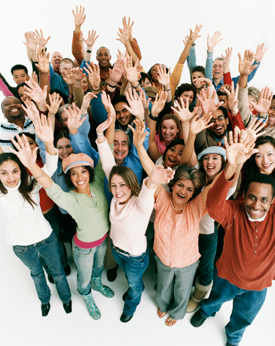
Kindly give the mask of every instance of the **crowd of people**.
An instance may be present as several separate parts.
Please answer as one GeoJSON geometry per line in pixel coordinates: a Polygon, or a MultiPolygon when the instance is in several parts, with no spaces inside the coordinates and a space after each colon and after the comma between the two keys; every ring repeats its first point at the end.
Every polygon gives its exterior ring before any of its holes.
{"type": "Polygon", "coordinates": [[[273,223],[275,219],[274,201],[275,189],[275,98],[268,86],[259,91],[252,82],[266,51],[265,44],[259,44],[255,53],[247,49],[239,59],[239,75],[231,78],[230,67],[232,48],[228,48],[223,56],[214,59],[214,49],[223,37],[218,31],[207,38],[207,66],[197,66],[195,47],[203,25],[196,25],[184,39],[184,48],[173,70],[158,62],[149,69],[142,65],[142,50],[132,33],[134,22],[124,17],[117,37],[125,47],[125,53],[118,52],[116,61],[112,63],[108,47],[98,47],[95,53],[96,63],[90,59],[98,37],[95,30],[89,30],[87,40],[81,28],[86,18],[85,7],[73,9],[75,28],[72,41],[73,60],[59,52],[48,53],[49,37],[45,39],[42,30],[25,33],[28,58],[32,67],[31,77],[26,66],[18,64],[10,68],[16,86],[11,86],[0,73],[0,88],[5,97],[0,107],[6,120],[0,124],[0,212],[3,228],[16,256],[29,268],[41,306],[42,317],[50,312],[50,290],[47,280],[55,285],[66,313],[72,313],[72,297],[66,277],[71,271],[64,242],[70,244],[77,273],[77,291],[83,298],[90,316],[97,321],[102,315],[93,297],[93,290],[108,298],[115,297],[115,292],[101,281],[105,264],[108,281],[116,280],[118,265],[123,269],[129,288],[123,295],[124,307],[120,319],[124,324],[131,320],[140,302],[145,287],[142,278],[150,261],[157,271],[156,294],[156,313],[159,318],[167,317],[165,325],[171,327],[187,313],[195,312],[191,320],[193,327],[200,327],[208,317],[215,315],[225,301],[234,301],[230,320],[226,326],[227,345],[238,345],[247,326],[251,324],[264,303],[267,290],[275,276],[275,233],[273,223]],[[190,80],[180,84],[184,64],[190,70],[190,80]]]}

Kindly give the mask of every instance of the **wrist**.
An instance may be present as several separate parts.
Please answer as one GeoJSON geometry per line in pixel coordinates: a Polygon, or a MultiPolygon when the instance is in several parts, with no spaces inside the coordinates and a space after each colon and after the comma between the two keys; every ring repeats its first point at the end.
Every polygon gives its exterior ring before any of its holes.
{"type": "Polygon", "coordinates": [[[77,80],[75,79],[74,83],[74,87],[77,88],[81,88],[81,80],[77,80]]]}
{"type": "Polygon", "coordinates": [[[81,28],[81,25],[75,25],[75,33],[79,33],[81,28]]]}
{"type": "Polygon", "coordinates": [[[112,88],[115,88],[117,84],[117,82],[113,80],[110,80],[108,85],[112,88]]]}
{"type": "Polygon", "coordinates": [[[74,128],[67,128],[69,129],[69,133],[72,135],[76,135],[78,133],[78,129],[74,128]]]}
{"type": "Polygon", "coordinates": [[[260,60],[256,60],[255,58],[255,63],[259,64],[260,62],[260,60]]]}
{"type": "Polygon", "coordinates": [[[232,116],[234,116],[238,115],[239,111],[238,109],[232,109],[232,116]]]}
{"type": "Polygon", "coordinates": [[[87,115],[88,114],[88,110],[87,112],[88,108],[89,107],[81,107],[81,115],[87,115]]]}
{"type": "Polygon", "coordinates": [[[166,84],[168,85],[164,85],[164,91],[170,91],[171,90],[170,85],[171,84],[166,84]]]}
{"type": "Polygon", "coordinates": [[[135,82],[131,82],[131,86],[135,89],[137,89],[140,85],[138,81],[133,81],[135,82]]]}

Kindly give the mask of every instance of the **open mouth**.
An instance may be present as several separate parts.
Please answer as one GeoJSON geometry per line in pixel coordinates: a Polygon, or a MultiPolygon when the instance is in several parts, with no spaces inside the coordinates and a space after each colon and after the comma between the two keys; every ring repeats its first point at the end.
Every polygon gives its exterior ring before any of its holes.
{"type": "Polygon", "coordinates": [[[182,200],[186,197],[185,196],[178,193],[177,192],[177,197],[182,200]]]}

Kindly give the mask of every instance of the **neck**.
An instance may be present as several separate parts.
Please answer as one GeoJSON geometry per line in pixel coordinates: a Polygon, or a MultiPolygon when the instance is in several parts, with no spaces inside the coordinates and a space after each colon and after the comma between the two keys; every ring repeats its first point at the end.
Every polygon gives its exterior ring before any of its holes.
{"type": "Polygon", "coordinates": [[[25,116],[15,119],[12,119],[14,120],[10,123],[13,123],[18,126],[22,128],[23,129],[25,121],[25,116]]]}
{"type": "Polygon", "coordinates": [[[216,85],[217,85],[221,82],[222,78],[223,77],[219,78],[214,78],[213,76],[213,80],[215,84],[216,85]]]}
{"type": "Polygon", "coordinates": [[[80,194],[85,194],[90,197],[92,196],[90,188],[90,184],[88,184],[87,188],[82,190],[81,188],[81,190],[75,189],[74,191],[80,194]]]}
{"type": "Polygon", "coordinates": [[[186,204],[186,202],[184,205],[180,204],[180,205],[174,202],[171,194],[171,204],[173,209],[177,212],[182,212],[182,211],[184,208],[186,204]]]}

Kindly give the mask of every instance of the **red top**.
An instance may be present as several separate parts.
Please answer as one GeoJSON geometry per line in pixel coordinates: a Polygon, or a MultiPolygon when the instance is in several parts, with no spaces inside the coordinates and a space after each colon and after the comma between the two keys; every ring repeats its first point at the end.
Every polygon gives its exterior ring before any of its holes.
{"type": "Polygon", "coordinates": [[[221,224],[225,230],[225,234],[223,252],[217,263],[218,276],[227,280],[232,284],[242,289],[259,291],[271,286],[272,282],[275,278],[275,227],[275,208],[273,203],[263,221],[249,221],[243,202],[239,201],[226,200],[227,193],[231,185],[232,181],[226,182],[224,170],[209,192],[207,198],[207,206],[209,215],[221,224]]]}

